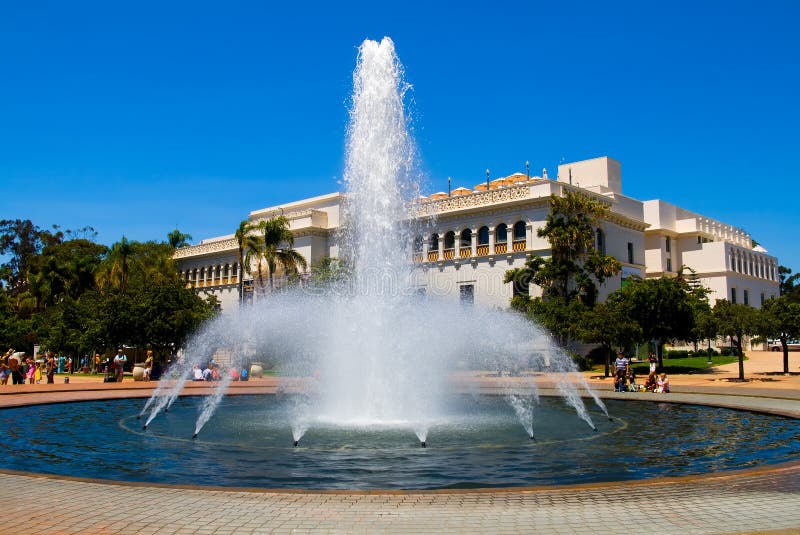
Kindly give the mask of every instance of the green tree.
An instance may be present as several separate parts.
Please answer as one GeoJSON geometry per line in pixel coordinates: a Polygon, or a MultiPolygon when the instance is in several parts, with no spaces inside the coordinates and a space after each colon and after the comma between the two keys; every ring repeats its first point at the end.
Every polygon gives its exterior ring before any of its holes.
{"type": "Polygon", "coordinates": [[[129,276],[131,259],[133,252],[133,244],[124,235],[120,241],[113,244],[103,262],[98,270],[96,277],[96,282],[99,288],[103,289],[110,288],[116,288],[123,294],[126,290],[129,276]]]}
{"type": "Polygon", "coordinates": [[[250,266],[254,257],[260,249],[260,238],[254,233],[256,226],[246,220],[240,222],[238,227],[234,234],[237,244],[237,251],[240,270],[240,274],[238,274],[238,291],[239,305],[243,305],[244,293],[244,273],[250,273],[250,266]]]}
{"type": "Polygon", "coordinates": [[[569,327],[559,326],[559,322],[566,318],[576,319],[576,314],[593,307],[597,301],[598,286],[604,284],[607,278],[618,274],[621,270],[621,262],[595,248],[598,224],[609,217],[610,208],[600,201],[585,195],[569,192],[562,196],[553,195],[550,199],[550,210],[544,226],[537,231],[537,236],[547,238],[550,244],[551,255],[547,258],[531,254],[523,267],[506,272],[505,283],[512,282],[519,287],[526,288],[531,282],[542,288],[542,298],[531,299],[526,295],[516,296],[511,302],[512,307],[526,312],[551,330],[563,346],[573,334],[569,327]],[[576,300],[581,306],[575,306],[576,300]]]}
{"type": "Polygon", "coordinates": [[[275,287],[274,276],[279,267],[287,274],[296,273],[301,266],[304,271],[307,267],[307,262],[304,257],[293,248],[294,238],[289,227],[289,220],[281,215],[259,222],[257,229],[261,234],[260,250],[257,261],[258,265],[257,275],[259,279],[260,287],[264,289],[262,262],[264,263],[268,272],[270,290],[274,291],[275,287]]]}
{"type": "Polygon", "coordinates": [[[630,279],[627,285],[619,290],[621,299],[625,302],[632,317],[641,326],[642,342],[656,341],[659,366],[663,366],[663,347],[666,342],[677,339],[690,341],[694,325],[694,315],[692,305],[692,299],[683,282],[675,278],[664,277],[656,279],[630,279]]]}
{"type": "Polygon", "coordinates": [[[170,246],[174,249],[187,246],[192,239],[192,235],[180,232],[176,227],[174,230],[167,234],[167,239],[170,246]]]}
{"type": "Polygon", "coordinates": [[[642,337],[642,331],[640,325],[632,319],[630,304],[625,301],[619,293],[615,292],[609,295],[607,300],[584,313],[579,324],[579,338],[585,342],[600,344],[604,351],[604,374],[606,378],[610,376],[612,350],[615,346],[624,350],[628,350],[636,344],[642,337]]]}
{"type": "Polygon", "coordinates": [[[760,309],[760,321],[758,329],[758,334],[766,338],[777,339],[781,341],[783,356],[783,373],[789,373],[789,359],[788,340],[800,337],[800,303],[795,302],[790,299],[790,294],[785,294],[778,297],[767,300],[760,309]]]}
{"type": "Polygon", "coordinates": [[[795,302],[800,302],[800,284],[797,283],[800,279],[800,273],[792,274],[792,270],[790,268],[783,266],[779,266],[778,270],[779,276],[779,295],[786,296],[791,300],[795,302]]]}
{"type": "Polygon", "coordinates": [[[757,310],[747,305],[739,304],[733,304],[726,300],[717,300],[713,308],[714,319],[720,333],[729,337],[736,350],[739,362],[739,380],[744,380],[744,354],[742,346],[744,337],[758,332],[760,318],[757,310]]]}

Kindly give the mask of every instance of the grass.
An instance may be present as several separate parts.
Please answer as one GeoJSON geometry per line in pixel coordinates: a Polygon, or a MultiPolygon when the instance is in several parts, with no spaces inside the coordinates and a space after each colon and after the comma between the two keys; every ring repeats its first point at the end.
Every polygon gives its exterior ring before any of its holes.
{"type": "MultiPolygon", "coordinates": [[[[672,358],[674,359],[663,358],[664,367],[659,369],[659,373],[664,372],[668,374],[696,374],[709,373],[713,367],[732,363],[738,361],[738,357],[734,356],[713,356],[711,365],[708,364],[708,357],[672,358]]],[[[649,362],[641,362],[639,363],[634,363],[632,367],[637,376],[642,376],[646,377],[649,373],[649,362]]],[[[603,373],[604,369],[603,364],[592,368],[596,371],[603,373]]]]}

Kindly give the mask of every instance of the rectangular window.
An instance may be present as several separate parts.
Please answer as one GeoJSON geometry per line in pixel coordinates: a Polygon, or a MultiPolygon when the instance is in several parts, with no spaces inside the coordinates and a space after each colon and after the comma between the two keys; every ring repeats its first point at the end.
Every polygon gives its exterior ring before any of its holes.
{"type": "Polygon", "coordinates": [[[667,258],[666,261],[666,269],[668,272],[672,272],[672,263],[671,258],[667,258]]]}
{"type": "Polygon", "coordinates": [[[749,305],[749,290],[745,289],[744,291],[743,289],[743,302],[745,305],[749,305]]]}
{"type": "Polygon", "coordinates": [[[465,305],[472,305],[474,302],[474,285],[469,284],[467,285],[463,285],[459,287],[460,295],[460,302],[465,305]]]}
{"type": "Polygon", "coordinates": [[[731,289],[731,303],[736,305],[737,301],[736,288],[734,287],[732,288],[731,289]]]}
{"type": "Polygon", "coordinates": [[[667,253],[671,252],[671,239],[668,235],[665,240],[665,248],[667,253]]]}
{"type": "Polygon", "coordinates": [[[628,263],[633,264],[634,262],[634,254],[633,243],[628,241],[627,245],[628,259],[628,263]]]}

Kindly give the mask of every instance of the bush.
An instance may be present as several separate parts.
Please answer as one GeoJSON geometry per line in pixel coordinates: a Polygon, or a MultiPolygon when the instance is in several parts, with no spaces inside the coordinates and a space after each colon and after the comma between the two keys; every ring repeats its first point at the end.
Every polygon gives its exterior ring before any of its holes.
{"type": "MultiPolygon", "coordinates": [[[[593,364],[605,364],[606,349],[602,347],[594,347],[588,354],[585,358],[589,360],[593,364]]],[[[609,359],[613,362],[613,358],[609,359]]]]}
{"type": "Polygon", "coordinates": [[[736,352],[731,348],[727,346],[721,348],[719,352],[720,356],[733,356],[736,352]]]}
{"type": "Polygon", "coordinates": [[[581,371],[591,370],[593,366],[592,360],[587,356],[583,356],[573,352],[569,352],[569,354],[572,359],[576,364],[581,371]]]}
{"type": "Polygon", "coordinates": [[[689,358],[689,351],[685,350],[667,350],[664,354],[664,358],[671,358],[675,359],[684,358],[689,358]]]}

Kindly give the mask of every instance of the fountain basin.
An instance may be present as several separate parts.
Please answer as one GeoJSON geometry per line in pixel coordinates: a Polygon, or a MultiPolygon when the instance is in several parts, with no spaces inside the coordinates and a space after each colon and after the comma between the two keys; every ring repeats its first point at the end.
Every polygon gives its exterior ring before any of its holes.
{"type": "MultiPolygon", "coordinates": [[[[542,398],[534,420],[535,442],[528,436],[502,396],[451,396],[444,414],[431,419],[426,448],[420,447],[411,422],[337,424],[331,416],[308,422],[308,429],[297,447],[292,447],[291,414],[295,396],[230,396],[193,441],[194,424],[203,399],[199,397],[180,397],[163,417],[155,419],[144,432],[136,419],[142,400],[117,400],[11,408],[0,411],[0,424],[10,431],[2,442],[9,451],[25,451],[26,466],[40,472],[70,476],[172,484],[272,488],[335,489],[420,489],[513,487],[632,480],[663,476],[700,474],[800,459],[800,422],[791,418],[712,407],[631,401],[608,401],[613,420],[594,418],[599,432],[594,432],[557,398],[542,398]]],[[[18,459],[6,455],[0,462],[1,468],[18,469],[18,459]]]]}

